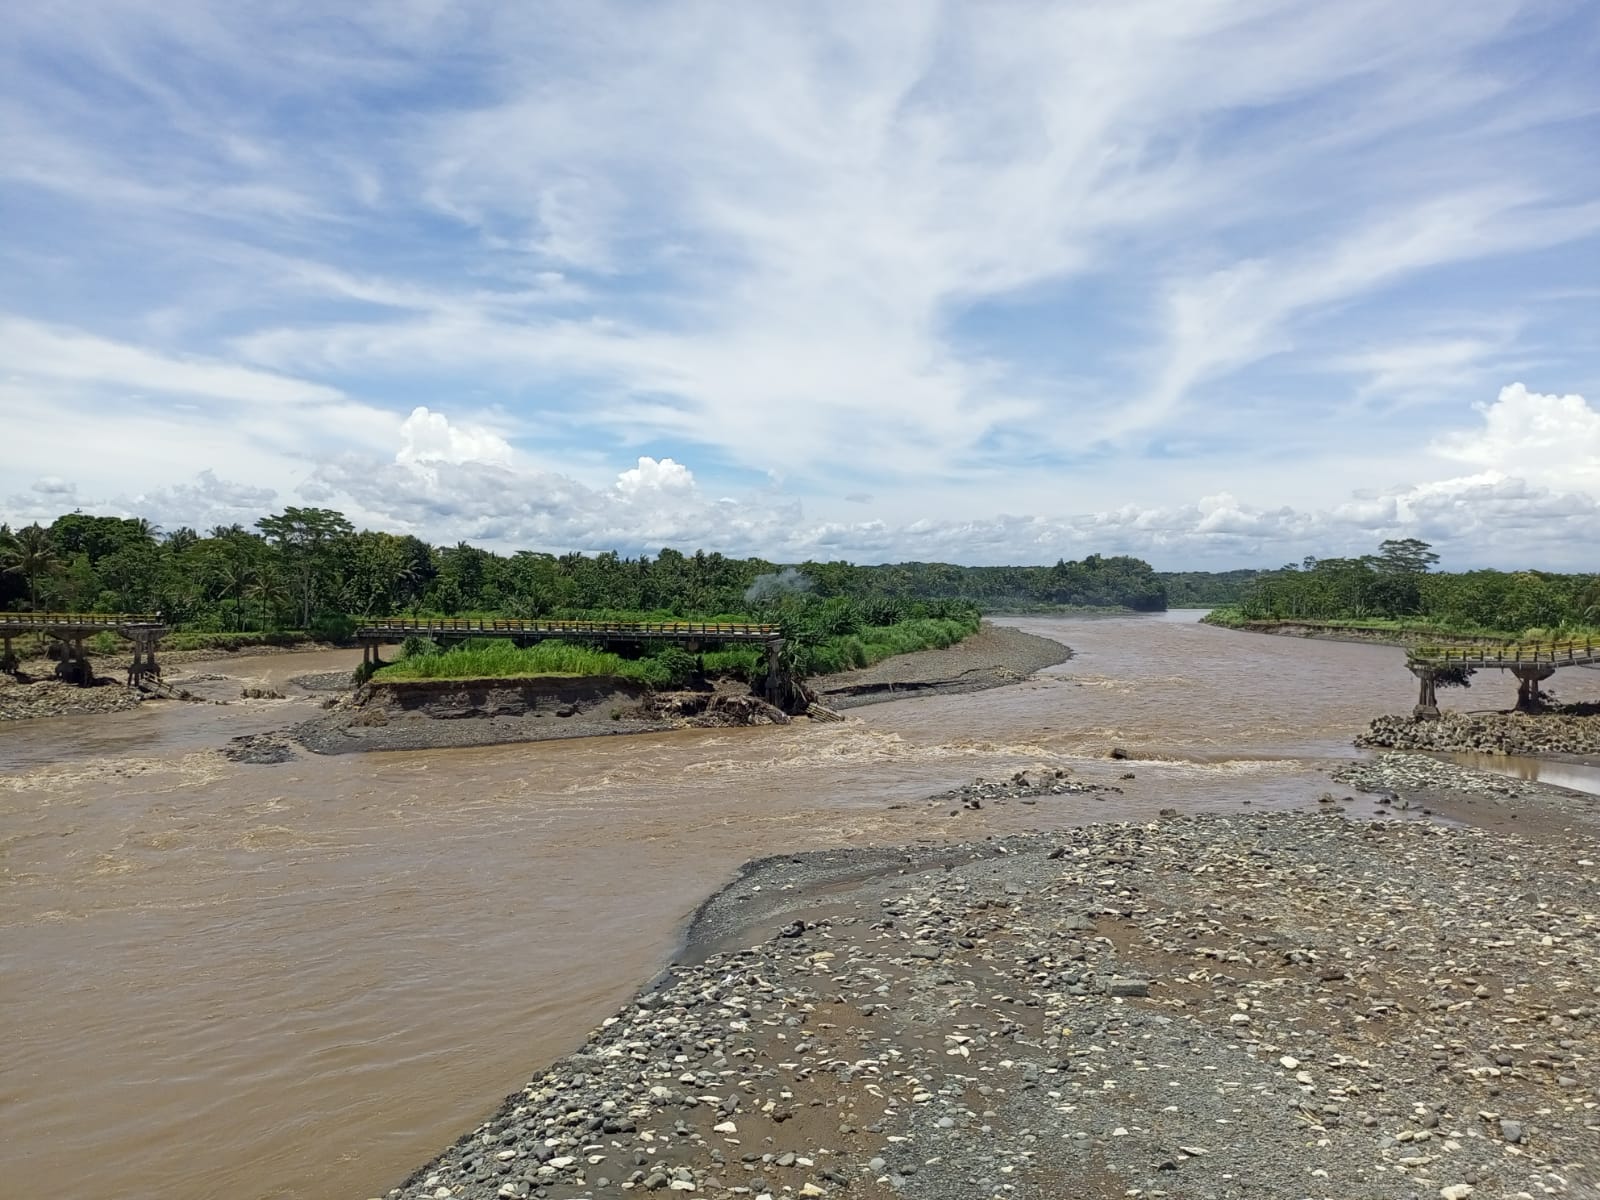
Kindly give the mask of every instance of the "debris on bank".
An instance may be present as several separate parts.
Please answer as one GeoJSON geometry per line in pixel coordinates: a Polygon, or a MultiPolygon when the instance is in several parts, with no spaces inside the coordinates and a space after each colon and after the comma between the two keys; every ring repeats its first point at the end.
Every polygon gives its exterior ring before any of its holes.
{"type": "Polygon", "coordinates": [[[1600,755],[1600,715],[1553,711],[1542,713],[1443,713],[1439,718],[1418,720],[1407,716],[1388,715],[1374,719],[1367,732],[1356,738],[1356,746],[1417,751],[1487,753],[1504,755],[1533,756],[1556,754],[1600,755]]]}

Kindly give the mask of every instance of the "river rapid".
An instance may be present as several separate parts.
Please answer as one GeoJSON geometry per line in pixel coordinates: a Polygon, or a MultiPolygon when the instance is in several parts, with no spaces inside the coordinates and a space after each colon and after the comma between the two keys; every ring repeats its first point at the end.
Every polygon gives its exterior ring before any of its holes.
{"type": "MultiPolygon", "coordinates": [[[[1199,625],[1196,611],[1154,616],[1014,619],[1005,622],[1073,646],[1075,658],[1020,686],[864,707],[842,724],[713,730],[444,751],[303,758],[277,767],[232,764],[214,750],[232,735],[280,728],[315,711],[311,700],[145,705],[135,712],[0,725],[0,1166],[10,1191],[194,1200],[218,1196],[350,1200],[382,1193],[469,1127],[670,961],[693,908],[749,857],[791,850],[938,840],[1180,811],[1313,806],[1354,736],[1375,714],[1408,710],[1415,691],[1398,649],[1240,634],[1199,625]],[[1124,791],[954,812],[924,798],[974,778],[1057,766],[1124,791]]],[[[304,673],[351,667],[358,654],[320,653],[241,659],[189,670],[228,676],[192,684],[220,699],[304,673]]],[[[1600,675],[1572,670],[1554,680],[1564,699],[1600,698],[1600,675]]],[[[1480,708],[1509,705],[1514,685],[1485,675],[1470,698],[1480,708]]]]}

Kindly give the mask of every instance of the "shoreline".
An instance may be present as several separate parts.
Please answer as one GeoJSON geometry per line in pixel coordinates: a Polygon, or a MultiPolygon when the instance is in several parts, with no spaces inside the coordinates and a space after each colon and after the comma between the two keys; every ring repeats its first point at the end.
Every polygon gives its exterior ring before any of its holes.
{"type": "MultiPolygon", "coordinates": [[[[1219,1191],[1235,1173],[1253,1184],[1239,1196],[1301,1194],[1307,1173],[1328,1167],[1317,1194],[1356,1198],[1499,1182],[1508,1195],[1576,1156],[1600,1128],[1582,1084],[1600,1051],[1600,1007],[1560,1021],[1564,1047],[1540,1069],[1518,1068],[1544,1048],[1488,1055],[1435,1063],[1422,1027],[1439,1020],[1435,994],[1520,1014],[1548,1000],[1547,978],[1479,946],[1465,912],[1502,911],[1517,947],[1551,932],[1512,898],[1535,877],[1542,897],[1586,895],[1587,867],[1600,850],[1592,814],[1579,836],[1534,822],[1513,834],[1418,820],[1354,821],[1332,811],[1172,818],[942,844],[771,855],[748,861],[689,916],[671,962],[570,1054],[535,1073],[490,1116],[386,1194],[393,1199],[625,1196],[638,1191],[683,1190],[697,1196],[830,1195],[874,1181],[907,1196],[1114,1197],[1137,1185],[1219,1191]],[[1424,962],[1450,956],[1462,983],[1413,966],[1417,955],[1374,956],[1351,924],[1403,941],[1412,935],[1373,897],[1391,890],[1463,912],[1447,947],[1443,912],[1418,931],[1424,962]],[[1159,1093],[1181,1109],[1174,1119],[1133,1086],[1153,1056],[1172,1074],[1193,1070],[1202,1056],[1196,1090],[1159,1093]],[[1216,1121],[1252,1094],[1264,1099],[1248,1146],[1216,1146],[1216,1121]],[[1195,909],[1219,916],[1199,943],[1170,940],[1195,909]],[[1406,1157],[1429,1129],[1456,1142],[1452,1152],[1406,1157]],[[1474,895],[1454,881],[1464,864],[1494,868],[1474,895]],[[1039,1157],[1030,1129],[1061,1127],[1061,1142],[1039,1157]],[[1214,1101],[1216,1079],[1244,1077],[1254,1089],[1214,1101]],[[1474,984],[1472,958],[1505,986],[1504,997],[1474,984]],[[1290,1119],[1308,1092],[1326,1097],[1312,1120],[1290,1119]],[[1274,944],[1265,974],[1251,966],[1264,932],[1274,944]],[[1338,1015],[1352,1003],[1373,1006],[1364,1025],[1338,1015]],[[1337,1152],[1307,1150],[1309,1134],[1335,1143],[1337,1152]],[[1389,1082],[1399,1095],[1347,1085],[1389,1082]],[[1248,878],[1294,885],[1261,892],[1248,878]],[[1282,997],[1270,976],[1294,978],[1282,997]]],[[[1556,931],[1581,959],[1583,985],[1600,986],[1590,912],[1556,931]]],[[[1468,1039],[1491,1045],[1497,1022],[1468,1039]]]]}
{"type": "Polygon", "coordinates": [[[1360,627],[1345,627],[1308,621],[1263,621],[1226,624],[1202,619],[1202,623],[1227,631],[1312,640],[1408,648],[1420,645],[1480,645],[1487,641],[1504,641],[1508,639],[1462,634],[1452,634],[1418,629],[1408,630],[1364,629],[1360,627]]]}
{"type": "MultiPolygon", "coordinates": [[[[636,685],[593,677],[593,687],[568,680],[558,686],[532,680],[437,681],[415,685],[411,690],[442,693],[440,704],[385,701],[345,706],[298,724],[287,736],[314,754],[445,749],[664,732],[687,728],[749,727],[789,723],[789,716],[754,698],[733,696],[729,689],[649,695],[636,685]],[[564,694],[552,704],[531,694],[554,688],[564,694]]],[[[953,646],[893,656],[871,668],[808,680],[821,706],[840,710],[920,696],[963,694],[1023,682],[1039,670],[1067,661],[1073,652],[1065,644],[986,621],[977,632],[953,646]]],[[[263,755],[261,762],[281,760],[263,755]]]]}
{"type": "Polygon", "coordinates": [[[1040,671],[1070,661],[1074,651],[1064,643],[984,619],[978,631],[954,646],[893,657],[871,667],[808,680],[823,705],[841,710],[916,696],[966,694],[1022,682],[1040,671]]]}

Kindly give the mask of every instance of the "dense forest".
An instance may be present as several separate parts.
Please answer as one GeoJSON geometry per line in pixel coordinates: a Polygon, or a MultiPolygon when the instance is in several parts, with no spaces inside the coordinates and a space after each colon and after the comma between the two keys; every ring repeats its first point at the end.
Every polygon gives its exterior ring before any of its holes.
{"type": "Polygon", "coordinates": [[[1238,604],[1243,598],[1247,589],[1263,572],[1255,569],[1237,569],[1221,572],[1158,572],[1157,577],[1164,587],[1169,608],[1207,608],[1222,605],[1238,604]]]}
{"type": "Polygon", "coordinates": [[[1377,554],[1353,558],[1309,559],[1260,575],[1246,587],[1236,611],[1242,620],[1297,620],[1385,622],[1434,627],[1442,631],[1520,636],[1531,633],[1586,632],[1600,626],[1600,575],[1577,575],[1530,571],[1509,572],[1486,570],[1452,573],[1435,571],[1438,557],[1427,543],[1412,539],[1385,541],[1377,554]]]}
{"type": "Polygon", "coordinates": [[[445,616],[472,614],[571,617],[600,612],[713,616],[751,613],[836,599],[853,602],[869,625],[884,626],[904,616],[942,615],[970,607],[991,611],[1068,606],[1118,606],[1141,610],[1165,609],[1166,589],[1147,563],[1134,558],[1097,555],[1036,567],[967,567],[927,562],[864,567],[840,561],[790,564],[664,549],[655,558],[525,552],[502,555],[463,543],[438,548],[412,536],[356,529],[345,516],[333,510],[290,507],[253,525],[161,531],[145,520],[74,513],[14,531],[0,526],[0,608],[159,613],[184,630],[224,632],[299,630],[336,634],[358,619],[399,614],[445,616]]]}

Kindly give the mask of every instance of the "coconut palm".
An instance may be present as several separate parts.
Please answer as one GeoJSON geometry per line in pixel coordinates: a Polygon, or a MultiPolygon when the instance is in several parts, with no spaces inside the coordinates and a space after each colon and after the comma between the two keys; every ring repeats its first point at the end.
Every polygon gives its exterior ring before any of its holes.
{"type": "Polygon", "coordinates": [[[9,544],[0,549],[6,563],[5,571],[23,576],[28,583],[30,607],[34,612],[39,610],[39,582],[57,569],[61,563],[52,544],[48,530],[35,523],[11,534],[9,544]]]}
{"type": "Polygon", "coordinates": [[[218,586],[222,594],[234,600],[236,627],[242,628],[246,596],[250,593],[258,578],[258,570],[245,556],[236,554],[223,559],[217,567],[216,576],[218,586]]]}
{"type": "Polygon", "coordinates": [[[266,571],[256,575],[243,591],[244,598],[260,602],[261,608],[263,630],[267,629],[269,624],[269,614],[283,605],[290,599],[290,593],[280,576],[274,572],[266,571]]]}

